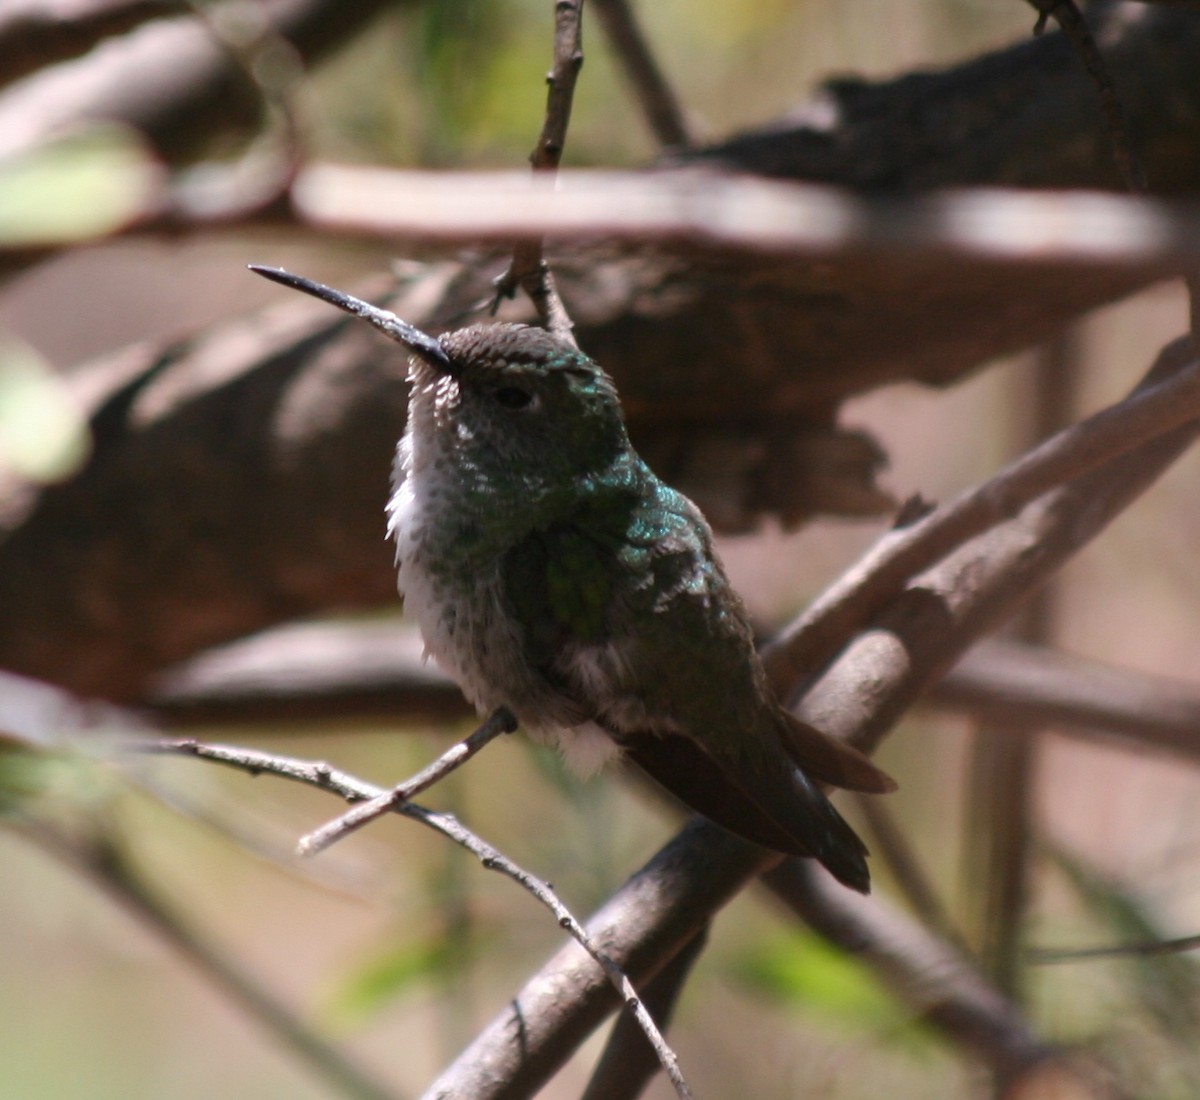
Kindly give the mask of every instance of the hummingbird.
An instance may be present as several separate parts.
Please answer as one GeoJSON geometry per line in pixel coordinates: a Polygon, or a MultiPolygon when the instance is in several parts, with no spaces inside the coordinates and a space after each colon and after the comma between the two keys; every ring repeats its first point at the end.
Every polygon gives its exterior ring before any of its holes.
{"type": "Polygon", "coordinates": [[[478,324],[434,337],[370,303],[280,269],[252,265],[250,270],[364,319],[408,352],[410,395],[407,427],[397,447],[387,512],[406,609],[417,618],[426,648],[482,715],[506,706],[533,739],[558,747],[570,768],[584,775],[621,753],[689,807],[745,839],[785,853],[814,857],[846,886],[868,893],[867,849],[819,784],[878,794],[896,785],[861,753],[796,718],[773,696],[755,648],[747,611],[726,576],[706,520],[691,501],[659,480],[631,446],[615,386],[608,374],[570,342],[541,328],[511,323],[478,324]]]}

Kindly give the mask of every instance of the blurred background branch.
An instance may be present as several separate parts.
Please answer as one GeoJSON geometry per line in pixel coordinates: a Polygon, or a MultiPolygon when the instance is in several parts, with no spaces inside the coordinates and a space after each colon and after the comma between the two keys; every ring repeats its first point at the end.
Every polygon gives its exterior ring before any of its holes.
{"type": "MultiPolygon", "coordinates": [[[[580,344],[616,375],[637,445],[660,474],[699,501],[725,540],[735,580],[769,635],[860,555],[900,496],[955,497],[1051,430],[1013,367],[985,369],[1078,325],[1074,393],[1056,423],[1109,403],[1187,315],[1175,278],[1196,268],[1200,25],[1195,4],[1092,3],[1079,9],[1096,51],[1087,64],[1060,32],[1029,39],[1028,4],[974,6],[965,0],[689,10],[592,0],[600,25],[574,105],[569,165],[553,195],[512,174],[540,112],[550,12],[544,3],[290,0],[192,6],[111,0],[19,0],[0,14],[0,322],[25,341],[0,348],[0,665],[172,725],[265,741],[295,734],[361,773],[404,774],[435,753],[421,733],[466,718],[464,705],[399,624],[380,507],[406,404],[401,366],[370,336],[300,301],[259,313],[243,264],[286,260],[437,330],[477,316],[514,236],[542,232],[580,344]],[[1137,160],[1150,186],[1137,200],[1120,192],[1137,160]],[[1113,157],[1115,106],[1127,155],[1113,157]]],[[[803,705],[826,728],[881,749],[903,789],[873,821],[882,891],[912,911],[840,896],[803,868],[776,868],[766,884],[826,939],[782,939],[776,904],[743,889],[766,864],[693,825],[620,888],[668,828],[643,801],[607,783],[577,788],[541,756],[497,750],[437,792],[555,879],[650,983],[645,996],[678,1011],[680,1051],[702,1094],[964,1096],[983,1065],[995,1096],[1195,1094],[1200,1065],[1187,1049],[1200,997],[1189,959],[1077,964],[1067,979],[1029,970],[1025,944],[1179,939],[1200,925],[1194,892],[1197,717],[1193,467],[1132,502],[1193,437],[1189,424],[1043,496],[906,582],[840,643],[803,705]],[[1058,581],[1053,641],[977,640],[1128,505],[1127,517],[1058,581]],[[985,790],[1008,869],[985,857],[963,895],[959,837],[985,790]],[[961,763],[965,729],[976,724],[1012,765],[986,765],[972,795],[961,763]],[[1005,960],[989,980],[977,958],[991,940],[1005,960]],[[987,891],[998,898],[986,936],[974,918],[987,891]],[[719,909],[702,955],[686,956],[719,909]]],[[[345,1064],[386,1066],[412,1095],[492,1016],[445,1078],[466,1095],[525,1095],[566,1064],[545,1095],[580,1095],[593,1069],[572,1052],[611,1008],[611,994],[566,953],[526,979],[558,935],[532,929],[445,853],[408,838],[384,871],[343,877],[372,884],[369,916],[337,898],[338,863],[317,884],[242,866],[147,795],[107,790],[92,758],[73,771],[53,745],[96,712],[126,727],[139,719],[67,699],[15,715],[25,690],[0,680],[0,813],[49,818],[65,843],[87,853],[85,804],[102,803],[136,867],[282,992],[310,1000],[334,972],[333,1027],[358,1028],[345,1064]],[[395,1042],[395,1006],[431,1053],[395,1042]]],[[[88,900],[29,862],[20,843],[7,848],[3,920],[17,1001],[0,1000],[0,1049],[25,1095],[80,1094],[62,1058],[38,1056],[37,993],[53,1001],[55,1035],[88,986],[53,969],[88,900]]],[[[324,1096],[286,1064],[265,1071],[235,1022],[219,1040],[228,1064],[196,1058],[192,1018],[206,1018],[185,984],[143,1015],[113,1094],[189,1098],[188,1064],[209,1094],[324,1096]],[[128,1078],[162,1052],[153,1082],[128,1078]]],[[[167,772],[148,786],[269,858],[327,811],[167,772]]],[[[618,1024],[591,1093],[637,1096],[648,1076],[618,1024]]],[[[389,859],[374,830],[336,858],[389,859]]],[[[122,927],[110,939],[125,969],[137,941],[122,927]]]]}

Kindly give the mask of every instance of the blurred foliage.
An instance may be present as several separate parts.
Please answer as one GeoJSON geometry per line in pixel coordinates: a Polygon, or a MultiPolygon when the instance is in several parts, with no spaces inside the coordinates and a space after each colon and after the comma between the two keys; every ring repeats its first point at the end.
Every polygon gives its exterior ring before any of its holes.
{"type": "Polygon", "coordinates": [[[23,817],[25,808],[53,784],[48,774],[46,758],[0,733],[0,818],[23,817]]]}
{"type": "Polygon", "coordinates": [[[755,942],[735,962],[732,973],[735,978],[757,993],[811,1014],[825,1023],[838,1023],[854,1033],[874,1032],[894,1028],[903,1012],[868,968],[848,954],[811,932],[790,930],[755,942]]]}
{"type": "Polygon", "coordinates": [[[16,248],[80,242],[115,232],[141,211],[159,179],[159,169],[143,141],[128,127],[92,124],[0,160],[0,245],[16,248]]]}
{"type": "Polygon", "coordinates": [[[364,1025],[374,1015],[419,984],[440,987],[460,977],[473,966],[480,952],[487,950],[492,937],[470,939],[445,933],[423,938],[409,923],[394,931],[391,940],[400,940],[394,947],[366,959],[358,969],[340,978],[323,1014],[332,1024],[343,1030],[364,1025]]]}
{"type": "Polygon", "coordinates": [[[1061,981],[1076,980],[1093,994],[1107,1007],[1090,1042],[1123,1064],[1127,1079],[1141,1081],[1144,1095],[1166,1098],[1194,1097],[1200,1090],[1200,1054],[1194,1041],[1200,1026],[1200,968],[1193,953],[1150,953],[1137,948],[1170,939],[1172,934],[1152,905],[1131,885],[1099,871],[1089,860],[1056,847],[1052,852],[1053,861],[1077,895],[1096,928],[1089,935],[1114,948],[1128,945],[1127,955],[1066,961],[1056,965],[1061,981]]]}
{"type": "Polygon", "coordinates": [[[42,483],[55,481],[67,477],[82,465],[88,454],[90,437],[81,413],[71,401],[65,386],[27,345],[0,341],[0,476],[7,472],[25,480],[42,483]]]}
{"type": "MultiPolygon", "coordinates": [[[[320,117],[312,138],[317,156],[400,165],[520,167],[534,145],[545,103],[544,75],[551,62],[551,6],[540,0],[441,0],[389,12],[364,38],[313,74],[320,117]]],[[[947,62],[1029,32],[1029,8],[986,0],[779,0],[758,4],[696,4],[678,0],[636,6],[636,15],[700,135],[715,138],[784,113],[809,97],[820,80],[852,70],[859,75],[893,75],[911,66],[947,62]]],[[[584,67],[578,84],[564,164],[576,166],[631,166],[652,160],[656,149],[597,21],[584,17],[584,67]]]]}

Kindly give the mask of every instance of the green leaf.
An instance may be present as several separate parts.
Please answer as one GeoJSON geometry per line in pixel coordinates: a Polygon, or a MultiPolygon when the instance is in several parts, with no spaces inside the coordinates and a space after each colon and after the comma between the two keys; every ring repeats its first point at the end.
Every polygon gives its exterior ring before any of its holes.
{"type": "Polygon", "coordinates": [[[327,1006],[326,1014],[333,1024],[350,1027],[370,1017],[391,1001],[410,991],[422,982],[438,982],[459,971],[474,952],[464,945],[460,937],[441,935],[408,942],[375,956],[348,977],[335,991],[327,1006]]]}
{"type": "Polygon", "coordinates": [[[46,756],[8,739],[4,734],[0,734],[0,818],[12,816],[43,793],[49,781],[46,756]]]}
{"type": "Polygon", "coordinates": [[[87,127],[0,160],[0,247],[17,248],[68,244],[102,236],[118,230],[144,210],[162,175],[147,146],[130,129],[111,125],[87,127]]]}
{"type": "Polygon", "coordinates": [[[45,483],[65,478],[78,469],[89,453],[89,436],[83,416],[61,383],[30,350],[18,345],[0,343],[0,473],[6,469],[26,480],[45,483]]]}
{"type": "Polygon", "coordinates": [[[901,1018],[895,1002],[867,968],[851,956],[810,932],[796,932],[762,941],[741,956],[735,968],[735,978],[755,992],[809,1011],[825,1020],[842,1024],[856,1031],[869,1027],[893,1029],[901,1018]]]}

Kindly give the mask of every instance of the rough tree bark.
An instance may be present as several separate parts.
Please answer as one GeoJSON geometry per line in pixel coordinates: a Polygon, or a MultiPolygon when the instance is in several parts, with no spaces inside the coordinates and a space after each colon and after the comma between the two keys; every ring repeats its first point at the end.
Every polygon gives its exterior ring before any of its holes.
{"type": "MultiPolygon", "coordinates": [[[[380,515],[391,451],[405,414],[400,362],[369,333],[300,303],[172,348],[138,350],[78,372],[71,384],[95,412],[96,454],[75,479],[42,492],[14,489],[0,498],[0,665],[111,699],[136,700],[153,674],[198,650],[296,616],[389,601],[394,583],[380,515]]],[[[1121,296],[1170,270],[1159,261],[1071,265],[955,262],[937,254],[876,256],[843,250],[814,263],[748,250],[702,251],[685,243],[638,248],[618,243],[557,257],[556,266],[582,344],[619,378],[636,440],[660,473],[696,496],[719,526],[744,529],[768,512],[794,523],[816,511],[866,512],[885,503],[871,479],[881,457],[871,441],[836,428],[836,409],[843,397],[901,377],[947,383],[991,358],[1038,341],[1086,309],[1121,296]]],[[[714,164],[894,191],[985,181],[1054,187],[1112,184],[1110,158],[1094,89],[1059,36],[1049,35],[955,68],[874,85],[840,82],[824,94],[838,105],[831,122],[792,121],[671,162],[714,164]]],[[[1200,26],[1189,14],[1129,4],[1111,12],[1100,36],[1154,185],[1176,191],[1197,178],[1200,26]]],[[[434,262],[401,288],[393,307],[423,327],[452,324],[485,295],[489,263],[434,262]]]]}

